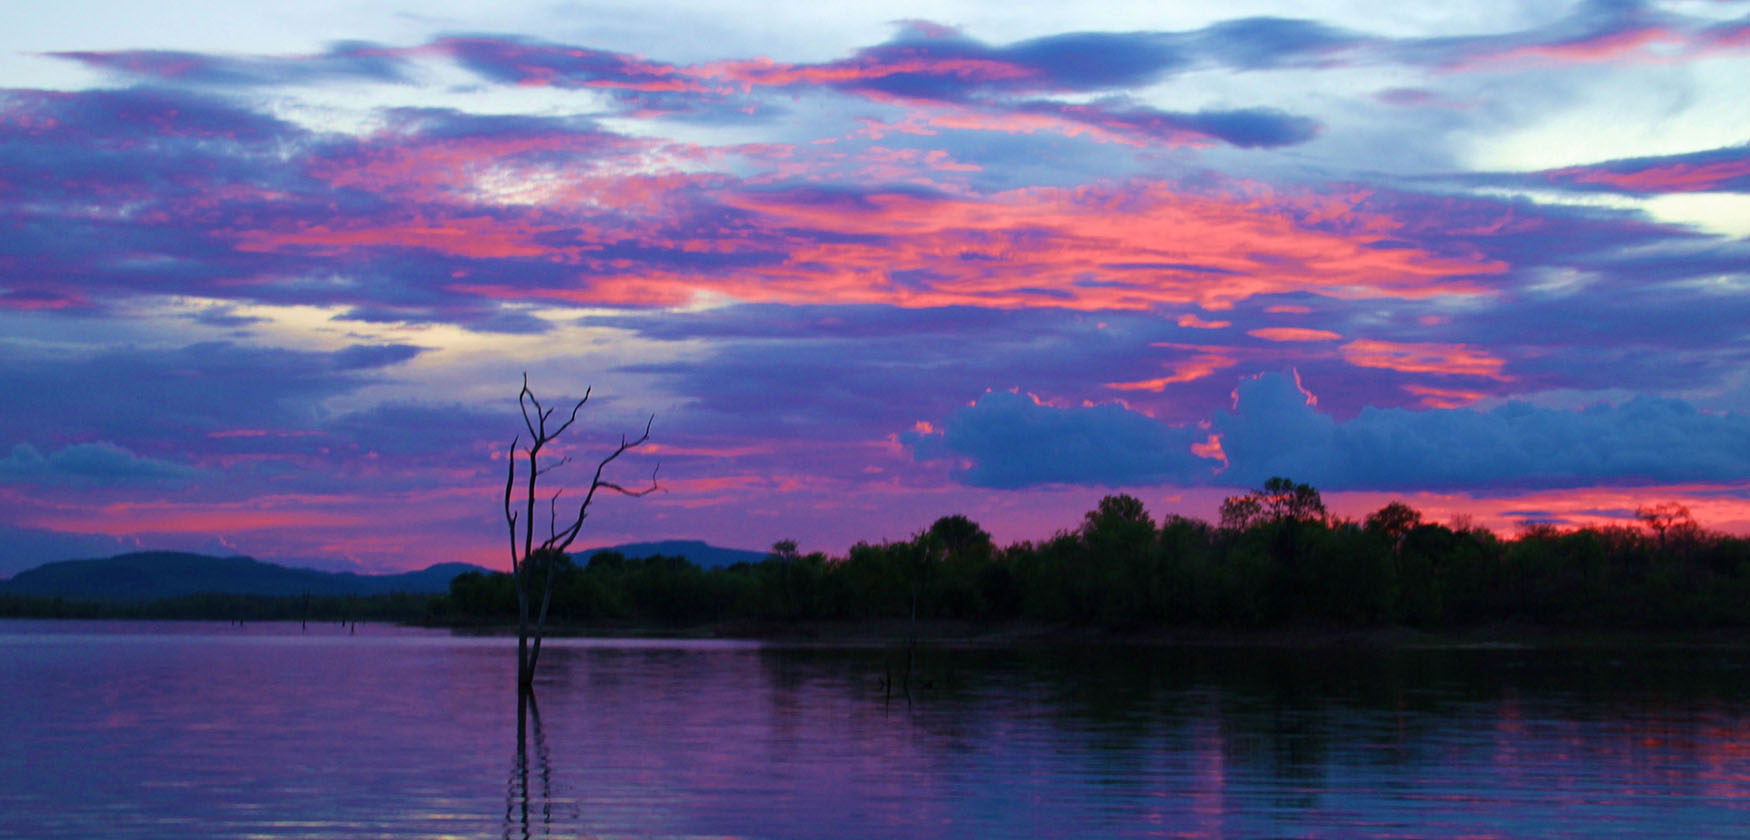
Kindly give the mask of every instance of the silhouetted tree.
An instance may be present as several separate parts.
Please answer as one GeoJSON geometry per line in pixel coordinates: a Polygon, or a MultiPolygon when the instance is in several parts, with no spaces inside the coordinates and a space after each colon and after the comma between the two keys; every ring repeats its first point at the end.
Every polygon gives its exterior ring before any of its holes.
{"type": "Polygon", "coordinates": [[[1296,483],[1285,477],[1271,477],[1259,494],[1267,519],[1302,523],[1322,520],[1328,515],[1321,496],[1316,489],[1305,483],[1296,483]]]}
{"type": "Polygon", "coordinates": [[[929,527],[928,534],[936,540],[951,558],[962,560],[983,560],[989,558],[994,548],[990,534],[964,515],[956,514],[939,518],[929,527]]]}
{"type": "Polygon", "coordinates": [[[1266,481],[1262,489],[1224,499],[1221,508],[1221,528],[1228,530],[1244,530],[1266,523],[1305,523],[1323,520],[1328,515],[1319,492],[1308,484],[1296,483],[1286,477],[1272,477],[1266,481]]]}
{"type": "Polygon", "coordinates": [[[1400,547],[1405,537],[1422,523],[1420,513],[1401,501],[1393,501],[1366,517],[1364,527],[1368,530],[1383,534],[1390,539],[1395,550],[1400,547]]]}
{"type": "Polygon", "coordinates": [[[1244,531],[1256,525],[1263,517],[1263,505],[1255,494],[1248,493],[1238,496],[1225,497],[1220,508],[1220,528],[1227,531],[1236,532],[1244,531]]]}
{"type": "Polygon", "coordinates": [[[1657,547],[1662,551],[1672,550],[1686,551],[1695,547],[1703,532],[1699,525],[1695,522],[1686,506],[1676,503],[1663,503],[1636,508],[1636,518],[1642,521],[1652,533],[1657,547]]]}
{"type": "Polygon", "coordinates": [[[528,385],[526,372],[519,395],[519,405],[530,440],[527,448],[526,502],[520,511],[513,508],[513,496],[517,487],[516,461],[521,435],[517,435],[509,449],[504,508],[508,528],[518,611],[518,688],[531,689],[560,560],[579,534],[597,491],[606,490],[630,496],[642,496],[657,490],[655,470],[648,488],[633,490],[603,478],[607,466],[627,451],[648,441],[653,415],[640,436],[632,440],[622,435],[619,446],[599,461],[585,496],[566,526],[558,525],[557,502],[563,490],[556,490],[549,498],[549,535],[538,543],[534,540],[538,482],[542,476],[570,462],[569,455],[543,467],[539,460],[541,451],[571,427],[590,395],[590,388],[574,405],[566,419],[552,428],[548,427],[556,409],[543,407],[528,385]],[[540,604],[531,629],[531,584],[538,576],[541,584],[540,604]]]}

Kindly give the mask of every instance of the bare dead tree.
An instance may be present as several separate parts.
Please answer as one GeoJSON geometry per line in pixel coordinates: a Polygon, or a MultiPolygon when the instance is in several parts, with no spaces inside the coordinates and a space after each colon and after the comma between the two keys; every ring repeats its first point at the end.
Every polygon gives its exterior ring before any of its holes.
{"type": "Polygon", "coordinates": [[[632,497],[644,496],[659,489],[654,468],[649,487],[633,490],[603,477],[608,466],[626,452],[648,441],[655,415],[650,417],[642,434],[631,440],[622,434],[619,446],[599,461],[582,502],[563,528],[558,524],[557,503],[564,489],[555,490],[549,498],[549,534],[537,544],[535,537],[537,485],[542,477],[570,462],[570,455],[543,466],[539,460],[543,449],[562,435],[577,419],[578,413],[589,399],[591,388],[574,404],[565,420],[550,428],[556,409],[544,407],[529,387],[525,371],[518,401],[530,442],[523,450],[527,456],[526,499],[520,511],[513,503],[518,479],[516,465],[521,435],[515,437],[509,451],[504,506],[510,541],[513,579],[518,602],[518,686],[523,692],[531,689],[550,605],[558,561],[578,536],[597,492],[604,490],[632,497]],[[531,628],[531,579],[539,572],[542,582],[539,605],[531,628]]]}

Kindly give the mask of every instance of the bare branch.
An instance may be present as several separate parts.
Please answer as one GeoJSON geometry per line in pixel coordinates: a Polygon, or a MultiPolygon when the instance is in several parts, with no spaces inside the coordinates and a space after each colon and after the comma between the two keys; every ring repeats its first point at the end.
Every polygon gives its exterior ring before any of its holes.
{"type": "Polygon", "coordinates": [[[657,483],[657,474],[661,464],[658,464],[652,471],[650,486],[636,491],[628,489],[615,483],[603,481],[596,484],[601,488],[612,490],[627,496],[636,497],[644,496],[662,489],[657,483]]]}
{"type": "Polygon", "coordinates": [[[556,437],[563,433],[576,419],[578,412],[588,400],[593,390],[593,386],[586,387],[586,395],[574,405],[569,418],[554,432],[552,436],[556,437]]]}
{"type": "Polygon", "coordinates": [[[523,381],[522,388],[518,395],[519,404],[526,427],[531,436],[532,446],[538,448],[542,442],[533,422],[530,418],[528,407],[524,401],[525,397],[534,402],[537,413],[541,407],[528,385],[526,370],[523,374],[523,381]]]}
{"type": "Polygon", "coordinates": [[[614,491],[623,495],[634,497],[640,497],[656,491],[662,488],[655,485],[638,490],[631,490],[617,484],[609,482],[601,482],[598,486],[603,489],[614,491]]]}
{"type": "Polygon", "coordinates": [[[624,435],[619,446],[599,462],[586,496],[579,507],[577,515],[572,523],[565,531],[554,534],[558,541],[550,540],[547,547],[563,550],[576,538],[587,515],[597,491],[604,488],[624,495],[637,497],[649,494],[657,489],[654,470],[651,488],[634,491],[610,481],[603,481],[602,476],[607,466],[627,451],[648,441],[654,419],[652,414],[642,433],[637,439],[627,440],[624,435]]]}
{"type": "Polygon", "coordinates": [[[556,535],[556,501],[563,492],[563,488],[555,491],[550,498],[550,520],[549,527],[550,535],[556,535]]]}
{"type": "Polygon", "coordinates": [[[539,470],[540,474],[544,475],[563,466],[571,461],[571,456],[563,456],[557,461],[539,470]]]}

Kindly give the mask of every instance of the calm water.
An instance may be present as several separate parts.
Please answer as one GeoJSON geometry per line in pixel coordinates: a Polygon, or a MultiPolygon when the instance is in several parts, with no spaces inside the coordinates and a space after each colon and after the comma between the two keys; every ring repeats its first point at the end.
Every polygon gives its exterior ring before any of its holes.
{"type": "Polygon", "coordinates": [[[1339,837],[1750,836],[1750,676],[1742,654],[1549,656],[1507,652],[1356,654],[1150,651],[954,652],[925,658],[910,700],[882,692],[883,652],[774,649],[736,643],[560,642],[548,651],[524,750],[519,750],[511,642],[394,628],[275,625],[0,621],[0,836],[11,837],[962,837],[1339,837]]]}

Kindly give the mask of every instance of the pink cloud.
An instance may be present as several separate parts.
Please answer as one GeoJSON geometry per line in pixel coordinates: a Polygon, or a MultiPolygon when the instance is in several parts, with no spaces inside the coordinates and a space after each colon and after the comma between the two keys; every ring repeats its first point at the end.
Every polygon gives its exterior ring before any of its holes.
{"type": "Polygon", "coordinates": [[[1182,327],[1200,329],[1222,329],[1232,326],[1232,321],[1207,321],[1194,314],[1184,314],[1177,319],[1177,325],[1182,327]]]}
{"type": "Polygon", "coordinates": [[[1106,383],[1106,387],[1118,390],[1135,390],[1161,392],[1167,385],[1193,381],[1207,377],[1218,371],[1236,365],[1238,360],[1230,355],[1215,353],[1202,353],[1171,366],[1172,373],[1165,377],[1139,381],[1106,383]]]}
{"type": "Polygon", "coordinates": [[[1608,186],[1635,193],[1700,192],[1726,188],[1733,182],[1750,179],[1750,155],[1739,159],[1696,163],[1677,161],[1626,171],[1614,171],[1604,168],[1582,167],[1553,170],[1543,173],[1554,180],[1608,186]]]}
{"type": "Polygon", "coordinates": [[[1440,409],[1458,408],[1470,405],[1488,396],[1488,394],[1479,391],[1432,387],[1423,385],[1410,384],[1403,386],[1407,392],[1421,397],[1419,404],[1425,408],[1440,409]]]}
{"type": "Polygon", "coordinates": [[[1308,328],[1286,327],[1271,327],[1255,329],[1247,331],[1248,335],[1270,341],[1279,342],[1312,342],[1340,340],[1343,335],[1332,331],[1308,328]]]}
{"type": "Polygon", "coordinates": [[[1404,343],[1359,339],[1340,346],[1339,351],[1349,363],[1360,367],[1381,368],[1405,372],[1486,377],[1500,381],[1511,381],[1511,377],[1501,373],[1506,361],[1483,350],[1462,344],[1404,343]]]}

